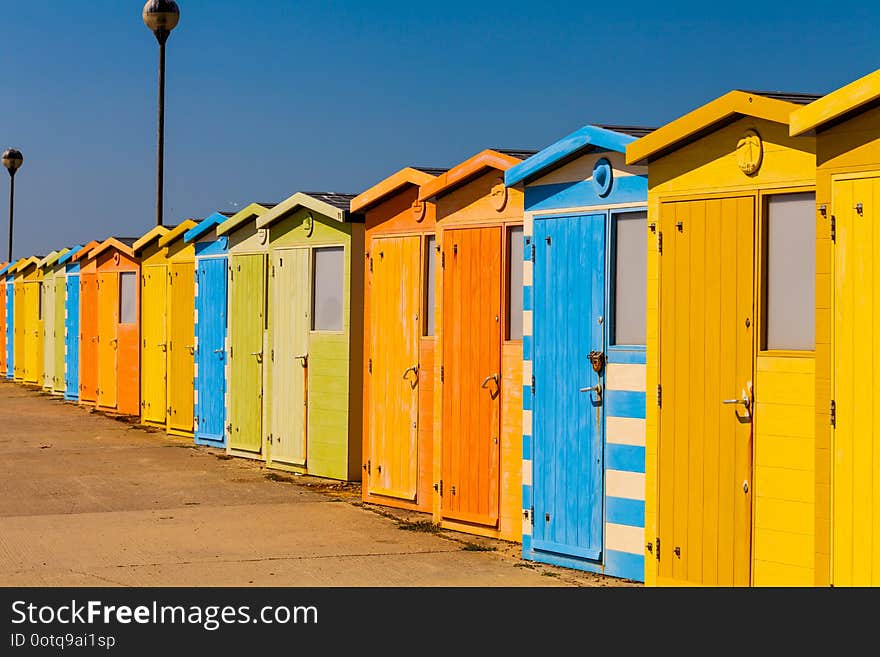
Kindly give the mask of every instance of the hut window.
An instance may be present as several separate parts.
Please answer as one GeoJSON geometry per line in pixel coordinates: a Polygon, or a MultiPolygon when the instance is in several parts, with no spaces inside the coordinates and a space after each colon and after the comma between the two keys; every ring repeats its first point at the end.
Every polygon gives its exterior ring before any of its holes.
{"type": "Polygon", "coordinates": [[[646,344],[647,264],[647,213],[643,211],[615,214],[613,228],[614,249],[613,254],[613,335],[612,343],[616,345],[641,346],[646,344]]]}
{"type": "Polygon", "coordinates": [[[120,279],[119,310],[119,322],[123,324],[134,324],[136,321],[136,312],[137,276],[135,272],[120,272],[120,279]]]}
{"type": "Polygon", "coordinates": [[[344,249],[340,247],[314,249],[312,303],[312,330],[321,331],[341,331],[343,327],[343,290],[344,268],[344,249]]]}
{"type": "Polygon", "coordinates": [[[765,330],[765,348],[769,350],[795,350],[812,351],[815,346],[814,314],[815,310],[815,195],[811,193],[773,195],[768,199],[765,232],[766,239],[765,256],[766,269],[765,330]]]}
{"type": "Polygon", "coordinates": [[[425,243],[425,279],[423,299],[423,316],[425,317],[424,328],[424,336],[435,336],[435,290],[437,265],[436,242],[436,237],[432,235],[426,238],[425,243]]]}
{"type": "Polygon", "coordinates": [[[508,263],[507,320],[507,340],[522,340],[523,334],[523,226],[511,227],[508,232],[507,259],[508,263]]]}

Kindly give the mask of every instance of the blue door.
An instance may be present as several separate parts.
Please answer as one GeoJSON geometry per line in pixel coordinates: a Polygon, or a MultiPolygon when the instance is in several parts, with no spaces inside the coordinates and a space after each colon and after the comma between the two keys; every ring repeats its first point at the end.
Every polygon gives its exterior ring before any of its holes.
{"type": "Polygon", "coordinates": [[[6,307],[4,311],[6,314],[6,354],[7,370],[4,375],[10,380],[14,377],[14,282],[6,282],[6,307]]]}
{"type": "Polygon", "coordinates": [[[225,341],[227,321],[227,258],[204,258],[198,260],[198,294],[196,302],[197,318],[197,402],[196,443],[223,447],[225,438],[225,341]]]}
{"type": "Polygon", "coordinates": [[[601,559],[603,539],[603,433],[602,377],[591,364],[590,352],[604,352],[605,274],[605,214],[535,219],[534,228],[534,374],[535,378],[533,480],[533,546],[535,550],[592,560],[601,559]]]}
{"type": "Polygon", "coordinates": [[[79,389],[79,337],[80,329],[79,325],[80,307],[80,279],[78,274],[68,273],[66,281],[65,322],[65,398],[69,400],[77,400],[79,389]]]}

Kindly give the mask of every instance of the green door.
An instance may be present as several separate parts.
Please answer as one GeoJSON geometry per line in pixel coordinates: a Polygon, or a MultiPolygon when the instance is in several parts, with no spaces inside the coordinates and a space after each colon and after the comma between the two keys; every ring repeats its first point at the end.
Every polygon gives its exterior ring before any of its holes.
{"type": "Polygon", "coordinates": [[[284,464],[304,466],[306,462],[307,434],[308,340],[310,325],[310,268],[308,248],[289,248],[274,251],[272,257],[272,338],[270,378],[270,461],[284,464]]]}
{"type": "Polygon", "coordinates": [[[230,425],[229,448],[259,455],[262,451],[263,347],[265,320],[266,256],[261,254],[232,256],[230,276],[230,376],[228,381],[230,404],[230,425]]]}

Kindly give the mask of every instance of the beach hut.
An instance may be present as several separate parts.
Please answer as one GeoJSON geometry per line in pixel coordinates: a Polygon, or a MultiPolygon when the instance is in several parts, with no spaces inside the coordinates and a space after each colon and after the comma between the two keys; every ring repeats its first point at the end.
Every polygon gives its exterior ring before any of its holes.
{"type": "Polygon", "coordinates": [[[815,585],[880,586],[880,352],[877,347],[878,313],[880,306],[880,232],[877,228],[880,215],[880,69],[792,113],[789,133],[816,144],[816,356],[815,549],[815,585]]]}
{"type": "Polygon", "coordinates": [[[0,372],[8,379],[14,379],[15,337],[15,305],[14,272],[17,266],[18,260],[5,266],[2,272],[2,284],[5,291],[5,304],[3,310],[6,319],[5,328],[5,366],[0,372]]]}
{"type": "Polygon", "coordinates": [[[54,288],[53,292],[54,304],[51,310],[53,325],[53,342],[54,346],[52,378],[51,383],[51,392],[57,395],[64,396],[66,375],[65,369],[66,335],[66,302],[67,284],[66,267],[60,260],[73,249],[65,248],[58,252],[58,257],[51,266],[51,275],[54,282],[54,288]]]}
{"type": "Polygon", "coordinates": [[[437,282],[434,430],[434,518],[448,528],[511,540],[521,540],[522,530],[522,333],[523,193],[520,187],[505,187],[504,171],[533,155],[533,151],[484,150],[420,187],[418,200],[435,205],[437,242],[440,248],[440,269],[437,282]]]}
{"type": "Polygon", "coordinates": [[[646,331],[647,167],[625,165],[625,146],[651,131],[645,128],[589,125],[581,128],[505,172],[505,184],[525,187],[524,254],[528,275],[524,276],[524,370],[532,374],[523,391],[523,473],[529,473],[523,483],[523,556],[528,559],[638,580],[644,579],[645,365],[646,331]]]}
{"type": "Polygon", "coordinates": [[[342,480],[361,480],[363,270],[359,263],[352,268],[352,254],[364,253],[364,216],[350,213],[351,194],[297,193],[258,218],[256,228],[269,230],[269,266],[267,334],[268,370],[264,392],[268,439],[267,464],[271,467],[342,480]]]}
{"type": "Polygon", "coordinates": [[[0,375],[5,376],[7,372],[9,358],[7,350],[8,338],[7,334],[8,332],[9,319],[7,310],[8,306],[6,278],[6,273],[12,263],[3,263],[0,267],[0,371],[0,375]]]}
{"type": "Polygon", "coordinates": [[[13,377],[15,381],[23,382],[26,367],[25,358],[27,334],[26,322],[27,318],[26,308],[27,304],[26,291],[24,283],[25,268],[33,265],[34,258],[21,258],[9,271],[12,275],[13,288],[14,314],[13,324],[14,328],[13,347],[13,377]]]}
{"type": "Polygon", "coordinates": [[[27,384],[42,386],[44,365],[43,338],[44,314],[43,303],[43,290],[42,271],[39,265],[45,256],[34,256],[25,261],[18,269],[22,279],[23,301],[23,362],[22,381],[27,384]]]}
{"type": "Polygon", "coordinates": [[[228,237],[217,235],[217,227],[233,214],[213,213],[184,234],[184,240],[195,245],[195,368],[194,381],[195,401],[195,443],[217,447],[225,447],[225,401],[227,310],[227,255],[228,237]]]}
{"type": "MultiPolygon", "coordinates": [[[[63,309],[63,290],[61,295],[56,295],[56,264],[58,259],[69,250],[64,249],[60,251],[53,251],[39,262],[42,278],[40,306],[43,317],[42,337],[43,341],[43,368],[41,385],[45,391],[54,392],[56,373],[56,334],[58,333],[56,323],[56,311],[57,307],[56,296],[60,296],[63,309]]],[[[63,357],[58,366],[63,368],[63,357]]],[[[63,338],[57,341],[63,345],[63,338]]]]}
{"type": "Polygon", "coordinates": [[[90,257],[95,261],[97,280],[97,373],[96,407],[101,410],[132,416],[140,415],[140,368],[139,283],[140,267],[132,247],[137,238],[109,237],[91,250],[90,257]]]}
{"type": "Polygon", "coordinates": [[[216,227],[218,236],[227,236],[229,270],[228,291],[228,352],[226,384],[226,448],[228,454],[248,458],[266,460],[265,410],[263,403],[266,317],[268,229],[257,229],[256,221],[275,205],[252,203],[216,227]]]}
{"type": "Polygon", "coordinates": [[[446,170],[407,167],[384,179],[352,200],[350,212],[363,214],[365,223],[364,296],[364,323],[362,493],[366,502],[432,512],[433,412],[435,333],[435,284],[437,264],[434,205],[418,201],[419,187],[432,181],[446,170]]]}
{"type": "Polygon", "coordinates": [[[648,584],[779,585],[814,583],[814,390],[815,150],[813,140],[789,137],[789,114],[815,97],[797,94],[732,91],[626,146],[628,165],[649,165],[649,222],[647,316],[646,534],[645,573],[648,584]]]}
{"type": "Polygon", "coordinates": [[[193,437],[194,403],[193,381],[194,365],[194,248],[182,239],[186,231],[196,226],[197,222],[189,219],[174,227],[156,227],[135,242],[133,246],[134,256],[141,259],[142,275],[142,325],[141,416],[144,423],[163,427],[170,434],[186,437],[193,437]]]}
{"type": "Polygon", "coordinates": [[[99,243],[92,242],[81,249],[70,260],[78,264],[80,288],[79,299],[79,347],[78,368],[79,372],[78,395],[78,402],[83,405],[94,406],[97,400],[98,376],[98,292],[97,263],[91,254],[99,243]]]}
{"type": "MultiPolygon", "coordinates": [[[[84,248],[84,245],[77,245],[72,248],[58,260],[58,266],[64,268],[65,291],[64,300],[64,367],[63,390],[65,399],[72,401],[78,400],[79,388],[79,348],[80,326],[79,320],[80,312],[80,282],[79,271],[80,263],[72,258],[84,248]]],[[[87,245],[89,249],[94,248],[99,242],[94,241],[87,245]]]]}

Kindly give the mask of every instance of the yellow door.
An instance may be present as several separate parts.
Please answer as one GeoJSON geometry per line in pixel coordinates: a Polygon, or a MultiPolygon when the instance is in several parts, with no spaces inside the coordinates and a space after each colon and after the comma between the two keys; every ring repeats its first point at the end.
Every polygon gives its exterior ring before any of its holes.
{"type": "Polygon", "coordinates": [[[270,446],[269,461],[302,466],[306,465],[308,419],[307,414],[308,392],[308,341],[310,326],[310,248],[291,248],[272,251],[272,345],[271,349],[270,446]]]}
{"type": "Polygon", "coordinates": [[[833,245],[832,396],[834,402],[832,496],[832,583],[836,586],[880,586],[880,344],[880,228],[874,222],[880,219],[880,177],[854,180],[834,181],[832,189],[832,211],[836,224],[836,237],[833,245]]]}
{"type": "Polygon", "coordinates": [[[117,310],[118,306],[118,274],[114,272],[98,273],[98,376],[97,405],[107,408],[115,408],[117,404],[117,357],[118,339],[116,330],[118,322],[117,310]]]}
{"type": "Polygon", "coordinates": [[[169,429],[190,433],[194,431],[194,344],[195,340],[194,325],[194,262],[170,264],[169,325],[169,354],[168,377],[169,429]]]}
{"type": "Polygon", "coordinates": [[[419,310],[421,280],[421,237],[415,236],[374,239],[371,249],[370,298],[371,337],[368,349],[371,364],[369,378],[369,452],[368,483],[370,493],[410,500],[415,500],[418,483],[418,404],[420,319],[419,310]]]}
{"type": "Polygon", "coordinates": [[[26,339],[26,366],[24,382],[34,384],[42,384],[43,363],[43,341],[42,337],[43,323],[42,319],[43,299],[42,283],[38,282],[25,283],[26,295],[27,330],[26,339]]]}
{"type": "Polygon", "coordinates": [[[754,202],[752,197],[662,203],[661,209],[660,306],[659,474],[658,543],[654,553],[658,569],[658,582],[730,586],[750,584],[751,543],[752,431],[751,414],[754,353],[754,202]]]}
{"type": "Polygon", "coordinates": [[[166,297],[167,283],[167,267],[163,265],[149,265],[142,268],[142,361],[141,365],[142,415],[144,421],[159,424],[166,424],[167,354],[166,321],[167,317],[166,297]]]}

